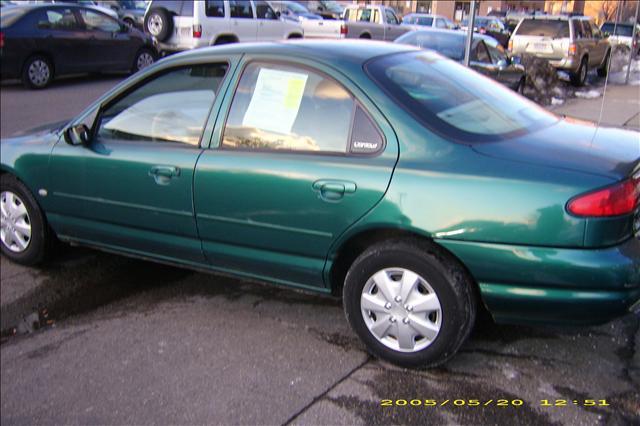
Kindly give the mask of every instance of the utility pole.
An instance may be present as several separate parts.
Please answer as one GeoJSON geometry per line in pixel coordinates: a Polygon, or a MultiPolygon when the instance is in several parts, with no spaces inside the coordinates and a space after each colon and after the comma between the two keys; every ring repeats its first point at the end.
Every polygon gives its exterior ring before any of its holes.
{"type": "Polygon", "coordinates": [[[635,20],[633,23],[632,38],[629,55],[626,75],[625,80],[625,85],[629,83],[630,73],[633,58],[635,53],[634,48],[634,43],[636,35],[636,31],[638,22],[639,14],[640,1],[636,2],[635,20]]]}
{"type": "Polygon", "coordinates": [[[468,23],[468,31],[466,41],[465,53],[464,60],[464,66],[469,67],[474,28],[475,24],[476,10],[476,0],[472,0],[470,6],[470,13],[468,23]]]}

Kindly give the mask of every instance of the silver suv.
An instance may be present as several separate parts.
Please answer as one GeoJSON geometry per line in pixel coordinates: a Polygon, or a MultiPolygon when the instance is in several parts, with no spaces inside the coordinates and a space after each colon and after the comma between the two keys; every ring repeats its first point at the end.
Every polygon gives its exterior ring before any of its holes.
{"type": "Polygon", "coordinates": [[[584,84],[588,70],[596,68],[599,76],[606,76],[611,48],[608,40],[590,18],[582,16],[536,16],[523,19],[516,28],[509,42],[509,49],[513,55],[532,54],[538,57],[548,59],[552,66],[569,72],[574,85],[580,86],[584,84]]]}

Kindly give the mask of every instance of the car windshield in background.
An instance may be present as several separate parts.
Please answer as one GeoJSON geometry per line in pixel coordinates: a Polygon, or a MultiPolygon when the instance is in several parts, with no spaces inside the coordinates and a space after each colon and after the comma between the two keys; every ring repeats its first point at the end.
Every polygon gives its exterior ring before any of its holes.
{"type": "Polygon", "coordinates": [[[433,21],[433,17],[413,16],[408,16],[410,17],[406,17],[403,21],[408,24],[415,25],[428,26],[432,26],[433,21]]]}
{"type": "Polygon", "coordinates": [[[408,33],[398,38],[395,42],[399,43],[413,45],[422,48],[434,50],[447,57],[458,61],[463,59],[464,55],[464,48],[465,36],[455,33],[449,33],[429,31],[418,31],[408,33]]]}
{"type": "Polygon", "coordinates": [[[288,8],[296,13],[301,14],[309,13],[309,12],[305,7],[298,3],[294,2],[290,2],[286,4],[288,8]]]}
{"type": "Polygon", "coordinates": [[[466,143],[501,140],[531,132],[550,125],[557,122],[558,118],[530,101],[515,94],[507,88],[490,80],[463,66],[431,52],[426,51],[402,53],[384,56],[367,63],[366,69],[370,76],[400,105],[428,128],[447,137],[466,143]]]}
{"type": "Polygon", "coordinates": [[[613,23],[605,23],[601,29],[602,32],[606,32],[612,35],[623,36],[628,37],[632,37],[633,29],[633,25],[628,25],[620,24],[616,25],[613,23]],[[614,32],[615,29],[615,34],[614,32]]]}
{"type": "Polygon", "coordinates": [[[568,21],[564,20],[529,19],[524,19],[517,31],[517,35],[522,36],[522,35],[537,36],[556,38],[570,37],[568,21]]]}
{"type": "MultiPolygon", "coordinates": [[[[488,26],[490,21],[488,19],[484,18],[476,18],[474,21],[474,26],[477,27],[484,27],[488,26]]],[[[462,22],[463,27],[464,26],[468,26],[468,18],[465,18],[462,22]]]]}
{"type": "Polygon", "coordinates": [[[29,9],[20,7],[15,7],[2,7],[0,14],[0,28],[5,28],[10,26],[24,15],[29,9]]]}
{"type": "Polygon", "coordinates": [[[146,2],[143,0],[122,0],[120,3],[123,8],[129,10],[142,10],[146,9],[146,2]]]}

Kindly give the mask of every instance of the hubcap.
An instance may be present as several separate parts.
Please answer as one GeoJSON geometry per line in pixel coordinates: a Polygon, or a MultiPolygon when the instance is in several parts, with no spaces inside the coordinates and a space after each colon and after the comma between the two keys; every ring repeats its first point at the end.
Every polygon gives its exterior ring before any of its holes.
{"type": "Polygon", "coordinates": [[[41,86],[45,85],[48,81],[50,77],[50,71],[49,67],[45,61],[37,59],[31,63],[28,69],[28,73],[29,79],[31,83],[37,86],[41,86]]]}
{"type": "Polygon", "coordinates": [[[20,198],[12,192],[8,191],[3,191],[0,195],[0,239],[5,247],[7,247],[10,251],[18,253],[22,252],[27,249],[31,239],[31,222],[26,207],[20,198]]]}
{"type": "Polygon", "coordinates": [[[162,25],[163,25],[162,19],[159,15],[155,14],[149,18],[148,25],[148,29],[150,33],[154,36],[158,36],[160,33],[162,29],[162,25]]]}
{"type": "Polygon", "coordinates": [[[142,70],[142,69],[147,67],[152,64],[153,64],[154,60],[153,56],[147,52],[143,52],[138,56],[136,64],[137,68],[137,70],[142,70]]]}
{"type": "Polygon", "coordinates": [[[366,325],[373,336],[380,342],[391,349],[402,352],[417,352],[429,346],[437,338],[442,322],[442,311],[438,296],[426,280],[417,274],[407,269],[394,267],[381,270],[372,276],[363,287],[361,298],[361,311],[366,325]]]}

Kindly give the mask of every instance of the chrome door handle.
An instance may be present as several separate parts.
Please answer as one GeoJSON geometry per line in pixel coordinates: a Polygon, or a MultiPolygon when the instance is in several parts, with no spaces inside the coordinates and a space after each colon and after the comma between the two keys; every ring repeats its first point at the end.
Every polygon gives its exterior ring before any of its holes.
{"type": "Polygon", "coordinates": [[[322,179],[314,182],[312,186],[313,190],[319,192],[319,197],[326,201],[337,201],[343,198],[345,194],[350,194],[355,193],[357,187],[356,183],[349,181],[326,179],[322,179]]]}
{"type": "Polygon", "coordinates": [[[149,172],[149,176],[153,177],[156,183],[160,185],[168,185],[171,179],[175,177],[179,177],[180,173],[180,169],[175,166],[153,166],[149,172]]]}

